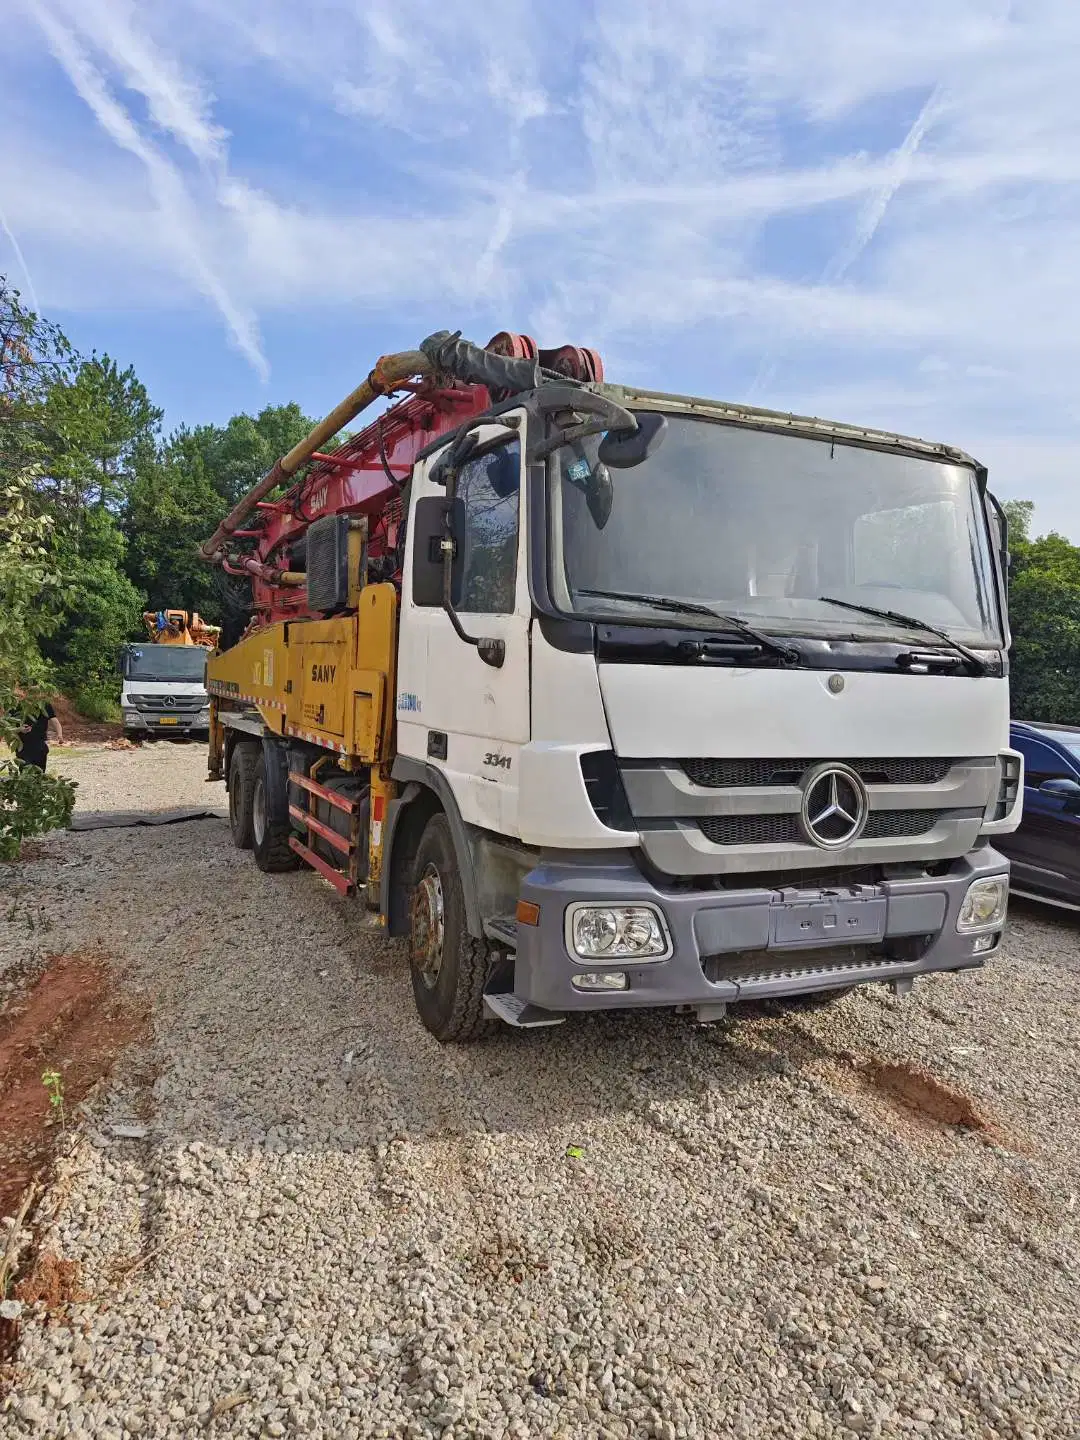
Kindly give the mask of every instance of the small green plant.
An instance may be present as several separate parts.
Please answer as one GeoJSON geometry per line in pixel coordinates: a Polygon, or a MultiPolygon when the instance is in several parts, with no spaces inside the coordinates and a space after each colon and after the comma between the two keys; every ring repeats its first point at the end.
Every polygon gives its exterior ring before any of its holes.
{"type": "Polygon", "coordinates": [[[65,777],[46,774],[33,766],[24,766],[13,760],[0,759],[0,862],[17,859],[24,839],[66,826],[71,818],[75,799],[75,783],[65,777]]]}
{"type": "Polygon", "coordinates": [[[48,1068],[42,1075],[41,1080],[47,1091],[50,1105],[59,1118],[62,1131],[66,1132],[66,1120],[64,1104],[63,1083],[62,1075],[58,1071],[48,1068]]]}

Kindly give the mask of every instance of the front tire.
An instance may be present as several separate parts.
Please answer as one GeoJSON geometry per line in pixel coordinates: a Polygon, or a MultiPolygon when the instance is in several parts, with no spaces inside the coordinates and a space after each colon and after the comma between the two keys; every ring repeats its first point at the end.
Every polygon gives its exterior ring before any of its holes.
{"type": "Polygon", "coordinates": [[[489,968],[489,948],[485,940],[470,936],[466,922],[464,900],[449,823],[443,814],[431,817],[419,841],[414,864],[409,933],[409,961],[415,1004],[424,1026],[441,1042],[474,1041],[490,1028],[482,999],[489,968]]]}
{"type": "Polygon", "coordinates": [[[253,844],[252,808],[255,768],[259,758],[258,747],[246,741],[235,746],[230,760],[228,794],[229,823],[234,845],[240,849],[251,849],[253,844]]]}
{"type": "Polygon", "coordinates": [[[277,812],[280,807],[275,804],[267,769],[266,749],[256,761],[252,794],[252,825],[254,857],[258,868],[266,873],[283,873],[297,869],[302,862],[289,845],[291,829],[287,814],[283,820],[277,812]]]}

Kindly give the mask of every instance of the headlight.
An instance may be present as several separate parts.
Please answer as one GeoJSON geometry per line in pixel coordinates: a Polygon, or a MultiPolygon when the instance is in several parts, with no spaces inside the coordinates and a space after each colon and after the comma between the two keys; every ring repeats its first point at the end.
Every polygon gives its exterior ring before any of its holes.
{"type": "Polygon", "coordinates": [[[666,958],[672,949],[662,914],[651,906],[601,906],[579,905],[572,908],[568,917],[568,948],[579,958],[589,960],[653,960],[666,958]]]}
{"type": "Polygon", "coordinates": [[[970,884],[962,904],[956,927],[960,933],[971,932],[1000,926],[1005,918],[1008,894],[1008,878],[1002,875],[975,880],[970,884]]]}

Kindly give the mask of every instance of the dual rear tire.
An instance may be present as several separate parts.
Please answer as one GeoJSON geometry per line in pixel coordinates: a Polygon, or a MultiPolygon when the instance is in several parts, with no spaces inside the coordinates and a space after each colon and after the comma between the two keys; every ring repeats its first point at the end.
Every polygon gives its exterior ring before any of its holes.
{"type": "Polygon", "coordinates": [[[276,745],[243,740],[234,747],[229,768],[229,823],[234,844],[238,849],[252,849],[258,868],[267,873],[281,873],[297,869],[301,861],[288,844],[291,831],[288,812],[287,787],[288,758],[276,745]]]}

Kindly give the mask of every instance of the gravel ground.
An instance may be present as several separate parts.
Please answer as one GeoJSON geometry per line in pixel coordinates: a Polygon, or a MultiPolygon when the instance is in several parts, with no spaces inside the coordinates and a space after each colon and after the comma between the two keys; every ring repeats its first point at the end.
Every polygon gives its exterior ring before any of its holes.
{"type": "Polygon", "coordinates": [[[77,808],[82,811],[131,810],[163,810],[191,806],[210,808],[224,807],[226,800],[224,785],[207,783],[206,768],[207,748],[205,742],[153,740],[129,749],[118,750],[94,745],[70,745],[50,748],[49,769],[78,781],[77,808]]]}
{"type": "MultiPolygon", "coordinates": [[[[17,1386],[0,1411],[3,1436],[225,1436],[441,1437],[1076,1436],[1080,1407],[1077,1199],[1080,1115],[1073,1059],[1080,1041],[1080,930],[1031,911],[1014,918],[1004,954],[982,973],[923,981],[909,1000],[864,990],[826,1012],[755,1012],[703,1030],[676,1016],[607,1017],[522,1036],[507,1031],[472,1049],[439,1048],[415,1020],[402,949],[363,929],[356,911],[310,873],[264,877],[213,819],[168,828],[58,835],[40,858],[0,872],[17,897],[0,911],[0,955],[98,948],[115,959],[126,987],[153,996],[155,1035],[150,1055],[129,1058],[96,1106],[60,1187],[51,1244],[80,1265],[84,1298],[64,1321],[25,1327],[17,1386]],[[966,1093],[993,1125],[983,1136],[947,1127],[899,1102],[886,1082],[890,1064],[919,1064],[966,1093]],[[111,1124],[144,1117],[145,1139],[109,1139],[111,1124]]],[[[87,808],[222,803],[220,788],[202,786],[202,746],[64,756],[87,808]]]]}

